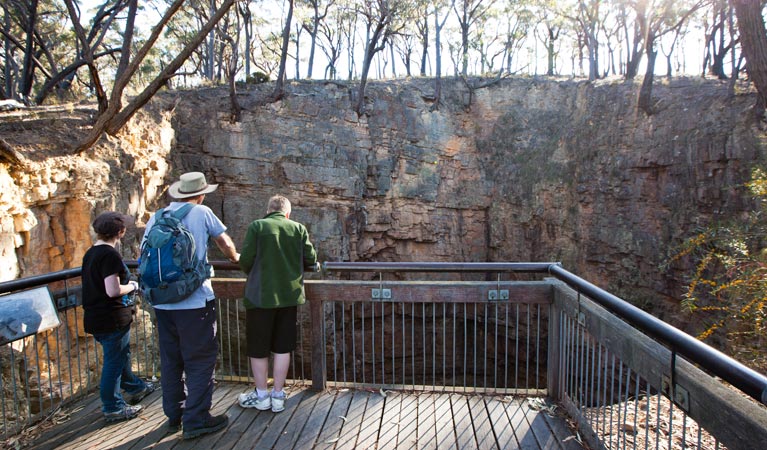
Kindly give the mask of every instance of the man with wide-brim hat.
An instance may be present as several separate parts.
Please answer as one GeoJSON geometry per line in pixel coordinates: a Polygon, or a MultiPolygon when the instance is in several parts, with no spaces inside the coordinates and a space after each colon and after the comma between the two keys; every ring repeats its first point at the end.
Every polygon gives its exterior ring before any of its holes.
{"type": "MultiPolygon", "coordinates": [[[[160,349],[164,414],[168,417],[168,431],[175,432],[183,427],[183,439],[194,438],[223,429],[229,424],[226,414],[211,416],[210,412],[214,382],[214,371],[218,349],[218,342],[216,338],[216,320],[215,297],[209,277],[203,284],[188,297],[178,302],[155,305],[160,349]]],[[[239,261],[239,255],[233,242],[226,232],[226,227],[210,208],[202,204],[206,194],[213,192],[218,188],[218,184],[208,184],[204,174],[199,172],[183,173],[169,188],[169,195],[175,199],[165,208],[157,212],[147,223],[144,239],[146,239],[158,215],[176,211],[187,205],[192,205],[181,221],[194,237],[196,257],[207,264],[207,253],[209,237],[213,240],[226,257],[233,262],[239,261]]]]}

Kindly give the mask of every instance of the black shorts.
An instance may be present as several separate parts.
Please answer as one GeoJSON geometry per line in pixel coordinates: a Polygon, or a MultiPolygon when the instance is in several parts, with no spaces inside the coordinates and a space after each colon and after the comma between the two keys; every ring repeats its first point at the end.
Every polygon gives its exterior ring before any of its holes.
{"type": "Polygon", "coordinates": [[[264,358],[269,357],[271,353],[289,353],[295,350],[297,339],[297,307],[291,307],[268,309],[254,308],[246,310],[246,325],[247,355],[252,358],[264,358]]]}

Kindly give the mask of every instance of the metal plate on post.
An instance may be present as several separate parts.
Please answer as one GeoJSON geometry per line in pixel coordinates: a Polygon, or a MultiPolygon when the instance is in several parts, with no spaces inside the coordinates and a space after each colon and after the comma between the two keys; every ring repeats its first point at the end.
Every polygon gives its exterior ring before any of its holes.
{"type": "Polygon", "coordinates": [[[0,346],[37,333],[59,326],[60,321],[49,290],[47,286],[9,294],[0,297],[0,346]]]}

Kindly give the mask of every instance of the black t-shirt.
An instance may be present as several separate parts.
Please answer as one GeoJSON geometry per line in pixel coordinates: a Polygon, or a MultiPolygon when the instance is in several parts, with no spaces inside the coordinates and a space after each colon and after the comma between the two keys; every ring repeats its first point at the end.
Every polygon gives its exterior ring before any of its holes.
{"type": "Polygon", "coordinates": [[[114,332],[131,324],[133,307],[125,304],[124,296],[111,297],[107,295],[103,279],[111,275],[117,274],[121,285],[128,282],[129,273],[119,253],[110,245],[97,245],[90,248],[83,257],[82,270],[82,291],[84,314],[84,327],[85,331],[92,334],[114,332]]]}

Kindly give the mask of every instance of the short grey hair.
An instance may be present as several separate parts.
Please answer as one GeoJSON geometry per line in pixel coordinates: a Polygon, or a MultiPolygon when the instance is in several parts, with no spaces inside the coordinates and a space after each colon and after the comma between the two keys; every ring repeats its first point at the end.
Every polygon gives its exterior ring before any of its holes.
{"type": "Polygon", "coordinates": [[[280,195],[274,195],[269,199],[267,213],[268,214],[279,211],[287,214],[291,212],[291,204],[289,200],[285,197],[280,195]]]}

